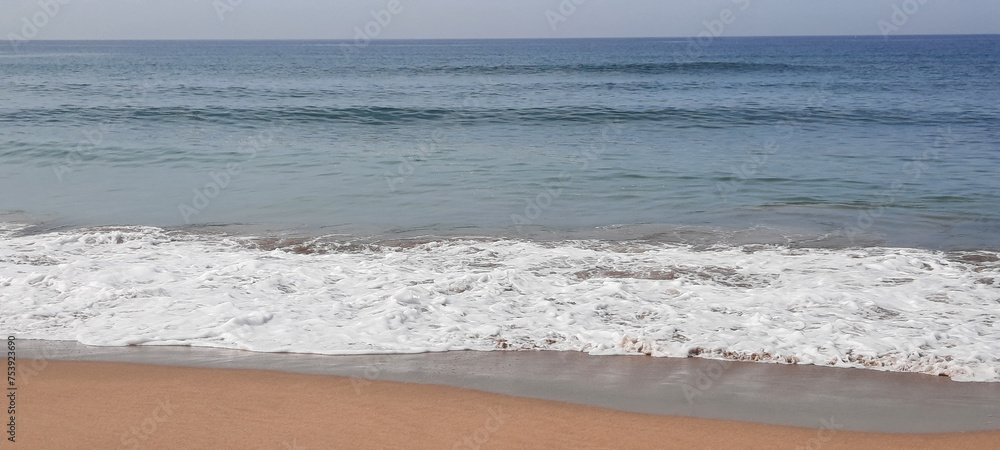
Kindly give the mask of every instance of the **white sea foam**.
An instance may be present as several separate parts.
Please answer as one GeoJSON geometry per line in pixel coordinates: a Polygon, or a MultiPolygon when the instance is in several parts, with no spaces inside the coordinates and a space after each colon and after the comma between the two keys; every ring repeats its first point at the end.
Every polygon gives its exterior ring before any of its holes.
{"type": "Polygon", "coordinates": [[[170,232],[155,228],[105,228],[30,235],[19,233],[16,225],[0,224],[0,328],[25,339],[66,339],[92,345],[185,345],[248,349],[254,351],[342,354],[514,349],[578,350],[595,354],[647,353],[653,356],[726,358],[855,367],[945,375],[960,381],[1000,381],[1000,269],[996,252],[946,253],[914,249],[798,249],[776,246],[696,248],[678,245],[589,241],[533,242],[512,240],[454,239],[407,244],[343,245],[170,232]]]}

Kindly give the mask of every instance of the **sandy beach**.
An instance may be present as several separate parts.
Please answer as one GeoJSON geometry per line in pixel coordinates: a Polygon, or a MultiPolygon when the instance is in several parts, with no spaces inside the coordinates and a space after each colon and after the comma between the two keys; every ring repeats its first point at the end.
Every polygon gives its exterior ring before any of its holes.
{"type": "Polygon", "coordinates": [[[860,369],[712,360],[700,358],[655,358],[643,356],[594,356],[579,352],[550,352],[528,351],[481,352],[467,351],[385,355],[324,355],[285,353],[264,353],[227,349],[180,346],[137,346],[111,347],[89,346],[70,341],[18,340],[18,358],[39,361],[19,366],[20,370],[41,371],[48,360],[147,364],[197,368],[258,370],[449,386],[517,397],[563,402],[658,416],[680,416],[809,428],[822,427],[825,420],[843,426],[844,430],[884,433],[944,433],[1000,429],[1000,383],[964,383],[941,377],[860,369]]]}
{"type": "Polygon", "coordinates": [[[120,363],[21,360],[21,367],[42,368],[22,376],[18,394],[17,445],[24,448],[556,448],[945,448],[987,448],[1000,442],[999,431],[934,434],[888,434],[845,431],[835,421],[826,429],[810,429],[718,420],[642,414],[568,403],[515,397],[453,387],[253,370],[207,369],[120,363]]]}
{"type": "Polygon", "coordinates": [[[0,1],[0,199],[0,331],[7,341],[1,449],[759,449],[1000,449],[1000,76],[1000,1],[584,1],[137,1],[0,1]]]}

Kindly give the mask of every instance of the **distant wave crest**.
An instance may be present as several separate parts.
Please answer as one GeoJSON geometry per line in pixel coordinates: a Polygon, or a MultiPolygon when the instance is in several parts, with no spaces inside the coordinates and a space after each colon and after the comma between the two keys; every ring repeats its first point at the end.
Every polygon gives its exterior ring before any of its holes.
{"type": "Polygon", "coordinates": [[[599,106],[563,106],[511,108],[350,106],[346,107],[290,106],[243,108],[215,106],[192,107],[108,107],[62,106],[57,108],[25,109],[0,113],[0,123],[22,124],[26,121],[64,123],[138,121],[173,122],[211,122],[218,125],[264,122],[316,123],[321,122],[368,125],[384,125],[420,123],[443,124],[508,123],[541,125],[555,123],[654,122],[676,127],[715,128],[733,126],[768,125],[786,121],[794,121],[799,124],[818,123],[830,124],[873,123],[892,125],[991,124],[1000,127],[1000,117],[982,112],[937,113],[919,110],[875,109],[773,108],[738,106],[708,106],[700,108],[665,107],[641,109],[599,106]]]}

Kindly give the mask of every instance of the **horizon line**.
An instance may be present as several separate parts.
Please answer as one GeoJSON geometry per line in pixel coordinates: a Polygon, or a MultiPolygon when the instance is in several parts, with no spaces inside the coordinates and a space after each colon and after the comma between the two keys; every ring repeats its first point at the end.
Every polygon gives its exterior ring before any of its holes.
{"type": "MultiPolygon", "coordinates": [[[[104,41],[111,42],[142,41],[221,41],[244,42],[257,41],[355,41],[355,38],[111,38],[89,39],[73,38],[71,39],[32,39],[23,43],[38,42],[95,42],[104,41]]],[[[487,37],[465,38],[444,38],[440,37],[426,38],[372,38],[364,42],[422,41],[453,41],[464,40],[468,41],[511,40],[571,40],[604,39],[695,39],[699,36],[637,36],[633,37],[613,36],[590,36],[586,37],[487,37]]],[[[885,38],[947,36],[1000,36],[1000,33],[933,33],[931,34],[896,34],[889,36],[878,34],[838,34],[816,35],[750,35],[714,36],[713,39],[755,38],[810,38],[833,37],[881,37],[885,38]]]]}

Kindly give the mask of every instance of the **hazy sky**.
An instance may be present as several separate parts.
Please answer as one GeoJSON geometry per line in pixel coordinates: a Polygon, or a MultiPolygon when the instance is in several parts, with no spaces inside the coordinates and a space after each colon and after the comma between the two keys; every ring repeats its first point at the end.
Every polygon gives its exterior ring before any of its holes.
{"type": "Polygon", "coordinates": [[[384,39],[423,38],[594,37],[693,36],[705,31],[727,36],[766,35],[830,35],[927,34],[1000,33],[1000,0],[518,0],[0,0],[0,37],[13,40],[11,33],[31,39],[348,39],[356,37],[359,29],[369,37],[384,39]],[[376,23],[372,12],[385,10],[394,3],[396,13],[380,14],[384,25],[376,23]]]}

